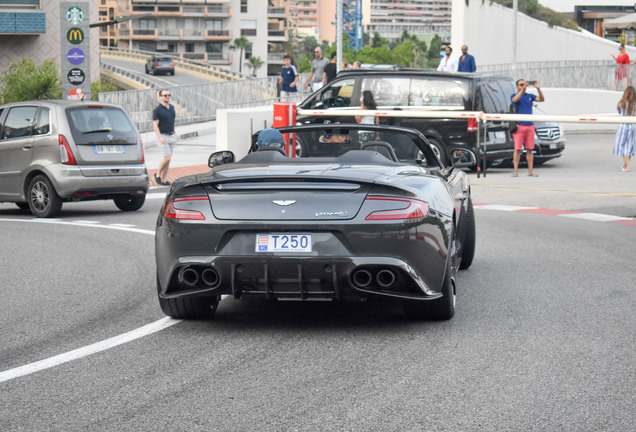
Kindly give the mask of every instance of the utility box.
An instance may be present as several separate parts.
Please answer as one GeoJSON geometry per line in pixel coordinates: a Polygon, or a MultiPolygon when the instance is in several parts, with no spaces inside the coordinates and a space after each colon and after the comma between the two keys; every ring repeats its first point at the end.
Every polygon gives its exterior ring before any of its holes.
{"type": "MultiPolygon", "coordinates": [[[[275,102],[273,105],[273,127],[277,127],[292,126],[296,124],[296,104],[292,102],[275,102]]],[[[295,157],[295,140],[292,135],[291,141],[289,133],[284,135],[285,143],[285,151],[290,157],[295,157]]]]}

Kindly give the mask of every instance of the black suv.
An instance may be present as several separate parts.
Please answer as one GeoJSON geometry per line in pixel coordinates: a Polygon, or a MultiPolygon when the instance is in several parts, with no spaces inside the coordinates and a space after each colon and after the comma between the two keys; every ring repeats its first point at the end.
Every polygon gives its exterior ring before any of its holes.
{"type": "MultiPolygon", "coordinates": [[[[488,113],[508,113],[511,105],[510,99],[515,90],[514,80],[510,77],[480,74],[441,72],[417,69],[398,68],[393,70],[356,69],[340,72],[334,80],[298,105],[300,109],[328,109],[332,108],[359,109],[363,91],[371,90],[379,110],[404,110],[404,117],[380,117],[380,123],[398,125],[420,130],[428,139],[443,164],[449,164],[453,150],[461,150],[473,153],[475,162],[485,153],[487,163],[513,158],[514,144],[508,129],[508,122],[486,122],[486,128],[482,127],[479,139],[482,153],[477,150],[478,139],[477,134],[478,124],[476,119],[447,119],[408,117],[408,110],[481,111],[488,113]]],[[[298,123],[333,122],[347,123],[352,121],[351,116],[298,116],[298,123]]]]}

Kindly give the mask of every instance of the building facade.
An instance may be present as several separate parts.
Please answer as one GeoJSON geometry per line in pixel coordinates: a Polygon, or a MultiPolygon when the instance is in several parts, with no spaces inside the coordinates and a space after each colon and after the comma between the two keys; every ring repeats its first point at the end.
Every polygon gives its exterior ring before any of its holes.
{"type": "Polygon", "coordinates": [[[411,35],[438,34],[444,39],[450,37],[451,29],[452,0],[362,0],[362,19],[364,31],[372,35],[377,32],[382,37],[389,39],[397,39],[406,29],[411,35]]]}

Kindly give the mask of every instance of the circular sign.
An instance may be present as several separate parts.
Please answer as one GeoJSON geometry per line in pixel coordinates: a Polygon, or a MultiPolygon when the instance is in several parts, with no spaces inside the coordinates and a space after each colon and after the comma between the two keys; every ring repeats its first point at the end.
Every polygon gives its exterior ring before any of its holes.
{"type": "Polygon", "coordinates": [[[68,51],[67,55],[67,59],[70,63],[74,65],[78,65],[82,63],[83,62],[85,58],[85,54],[84,53],[81,49],[77,48],[73,48],[68,51]]]}
{"type": "Polygon", "coordinates": [[[73,25],[77,25],[82,22],[82,21],[84,17],[84,12],[78,7],[74,6],[67,10],[66,15],[68,22],[72,24],[73,25]]]}
{"type": "Polygon", "coordinates": [[[74,45],[81,43],[84,39],[84,34],[82,30],[76,27],[72,27],[74,28],[69,29],[67,33],[67,40],[72,44],[76,44],[74,45]]]}
{"type": "Polygon", "coordinates": [[[85,80],[85,76],[84,71],[78,68],[73,68],[68,72],[67,77],[68,81],[72,84],[74,85],[78,85],[82,84],[85,80]]]}
{"type": "Polygon", "coordinates": [[[75,88],[68,92],[68,94],[67,99],[74,100],[84,100],[85,96],[85,95],[84,91],[80,88],[75,88]]]}

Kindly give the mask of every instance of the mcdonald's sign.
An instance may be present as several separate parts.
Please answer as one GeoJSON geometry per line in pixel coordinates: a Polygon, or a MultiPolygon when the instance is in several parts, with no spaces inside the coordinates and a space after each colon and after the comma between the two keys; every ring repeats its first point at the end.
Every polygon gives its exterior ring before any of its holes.
{"type": "Polygon", "coordinates": [[[75,44],[76,45],[80,43],[84,40],[84,32],[80,29],[76,27],[72,27],[74,28],[69,29],[67,33],[67,39],[71,44],[75,44]]]}

